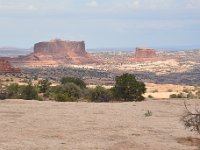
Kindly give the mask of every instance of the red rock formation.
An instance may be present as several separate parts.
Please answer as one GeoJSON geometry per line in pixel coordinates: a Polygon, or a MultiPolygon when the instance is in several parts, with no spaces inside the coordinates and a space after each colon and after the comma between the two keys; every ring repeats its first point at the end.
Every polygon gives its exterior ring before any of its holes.
{"type": "Polygon", "coordinates": [[[84,41],[64,41],[56,39],[49,42],[41,42],[34,45],[34,52],[24,57],[23,56],[18,58],[16,61],[16,62],[24,64],[33,65],[50,65],[69,64],[85,64],[98,62],[88,54],[85,49],[85,45],[84,41]]]}
{"type": "Polygon", "coordinates": [[[0,73],[21,73],[21,70],[17,68],[15,68],[11,65],[9,61],[5,60],[0,58],[0,73]]]}
{"type": "Polygon", "coordinates": [[[136,48],[135,55],[134,54],[134,59],[137,61],[154,61],[158,59],[156,58],[158,58],[155,50],[151,48],[136,48]]]}
{"type": "Polygon", "coordinates": [[[136,48],[135,57],[136,58],[153,58],[157,57],[155,50],[151,48],[136,48]]]}

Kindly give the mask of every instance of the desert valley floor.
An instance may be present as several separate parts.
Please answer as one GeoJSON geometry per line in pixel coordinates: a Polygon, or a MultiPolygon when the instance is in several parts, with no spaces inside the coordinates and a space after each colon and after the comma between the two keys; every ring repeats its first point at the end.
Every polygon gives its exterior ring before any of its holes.
{"type": "MultiPolygon", "coordinates": [[[[69,103],[47,102],[16,100],[1,100],[0,105],[0,150],[62,150],[66,149],[83,150],[95,149],[106,150],[169,150],[197,150],[199,142],[198,135],[185,129],[180,119],[185,110],[183,100],[150,100],[142,102],[118,103],[69,103]],[[145,114],[148,110],[152,112],[152,116],[147,117],[145,114]],[[190,142],[193,137],[196,141],[196,144],[190,142]]],[[[200,105],[200,101],[196,100],[190,100],[186,102],[190,110],[200,105]]]]}

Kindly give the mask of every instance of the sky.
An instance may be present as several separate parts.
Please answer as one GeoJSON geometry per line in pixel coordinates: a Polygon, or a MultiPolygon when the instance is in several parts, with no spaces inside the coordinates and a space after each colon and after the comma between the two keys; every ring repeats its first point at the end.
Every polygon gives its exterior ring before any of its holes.
{"type": "Polygon", "coordinates": [[[41,41],[48,41],[57,38],[65,40],[84,40],[88,49],[97,48],[113,48],[156,47],[163,48],[167,47],[176,48],[200,48],[200,0],[0,0],[0,47],[6,46],[10,46],[22,48],[26,48],[33,47],[34,44],[41,41]]]}

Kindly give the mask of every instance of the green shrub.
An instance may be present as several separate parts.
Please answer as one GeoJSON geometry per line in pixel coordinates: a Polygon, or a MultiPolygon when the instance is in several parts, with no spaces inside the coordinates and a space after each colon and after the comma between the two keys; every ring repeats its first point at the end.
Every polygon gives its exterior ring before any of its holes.
{"type": "Polygon", "coordinates": [[[148,95],[148,98],[155,98],[151,95],[148,95]]]}
{"type": "Polygon", "coordinates": [[[177,95],[176,94],[172,94],[168,97],[173,98],[177,98],[177,95]]]}
{"type": "Polygon", "coordinates": [[[40,93],[45,93],[49,88],[51,84],[51,81],[50,83],[48,79],[44,79],[46,80],[41,80],[37,83],[39,84],[37,85],[40,93]]]}
{"type": "Polygon", "coordinates": [[[187,98],[182,94],[184,93],[179,93],[178,95],[177,93],[177,98],[187,98]]]}
{"type": "Polygon", "coordinates": [[[90,95],[90,100],[93,102],[108,102],[112,100],[112,95],[111,90],[105,89],[105,88],[101,86],[97,86],[96,88],[92,89],[91,88],[90,95]]]}
{"type": "Polygon", "coordinates": [[[55,101],[59,102],[63,102],[72,101],[72,99],[67,96],[69,95],[62,93],[56,93],[55,96],[55,101]]]}
{"type": "Polygon", "coordinates": [[[10,84],[7,88],[8,98],[17,98],[15,99],[20,98],[21,93],[20,92],[20,86],[16,83],[12,83],[14,84],[10,84]]]}
{"type": "Polygon", "coordinates": [[[134,75],[126,73],[120,76],[116,77],[115,81],[116,81],[115,85],[113,89],[114,97],[117,99],[124,101],[140,101],[144,100],[144,97],[142,96],[146,91],[145,84],[143,82],[137,81],[134,75]]]}
{"type": "Polygon", "coordinates": [[[27,86],[23,85],[21,86],[15,83],[14,84],[10,84],[7,88],[8,96],[8,98],[15,99],[19,99],[17,98],[28,100],[38,99],[38,94],[37,90],[35,86],[32,86],[32,83],[29,83],[27,86]]]}
{"type": "Polygon", "coordinates": [[[187,98],[192,99],[194,99],[198,97],[191,92],[190,91],[187,95],[187,98]]]}
{"type": "Polygon", "coordinates": [[[86,88],[86,85],[83,80],[79,79],[80,78],[70,77],[63,77],[61,80],[61,82],[63,85],[69,83],[73,83],[83,89],[84,88],[86,88]]]}
{"type": "Polygon", "coordinates": [[[82,95],[82,89],[80,87],[73,83],[68,83],[64,85],[63,84],[63,88],[62,86],[64,92],[67,93],[68,97],[69,97],[73,100],[72,101],[79,99],[82,95]]]}
{"type": "Polygon", "coordinates": [[[152,116],[152,111],[148,110],[147,111],[144,115],[146,116],[144,117],[148,117],[152,116]]]}
{"type": "Polygon", "coordinates": [[[186,98],[183,93],[178,93],[180,94],[172,94],[171,93],[170,98],[186,98]]]}
{"type": "Polygon", "coordinates": [[[32,84],[30,83],[26,86],[22,86],[21,89],[21,98],[27,100],[35,100],[33,99],[37,100],[38,98],[38,92],[36,88],[37,87],[32,86],[32,84]]]}
{"type": "Polygon", "coordinates": [[[190,93],[190,90],[185,88],[184,90],[183,88],[183,92],[186,93],[190,93]]]}
{"type": "Polygon", "coordinates": [[[80,88],[80,87],[73,83],[67,83],[63,85],[59,85],[54,87],[50,87],[44,94],[45,97],[49,97],[49,98],[54,100],[56,101],[63,102],[67,102],[72,101],[70,102],[77,101],[82,95],[83,97],[84,90],[80,88]]]}
{"type": "Polygon", "coordinates": [[[8,97],[8,93],[6,89],[5,90],[5,86],[4,88],[1,84],[0,87],[0,100],[3,100],[7,98],[8,97]]]}
{"type": "Polygon", "coordinates": [[[195,94],[197,98],[200,98],[200,90],[199,88],[195,94]]]}

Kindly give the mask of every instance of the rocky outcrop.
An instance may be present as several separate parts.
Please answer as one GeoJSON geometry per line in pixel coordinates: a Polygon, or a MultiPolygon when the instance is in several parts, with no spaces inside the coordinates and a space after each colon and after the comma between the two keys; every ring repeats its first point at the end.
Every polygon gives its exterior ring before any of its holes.
{"type": "Polygon", "coordinates": [[[156,52],[154,49],[150,48],[136,48],[135,57],[136,58],[140,58],[138,59],[143,58],[153,58],[157,57],[156,52]]]}
{"type": "Polygon", "coordinates": [[[84,41],[64,41],[56,39],[49,42],[41,42],[34,45],[34,53],[50,54],[54,54],[65,55],[70,56],[68,57],[75,55],[81,57],[82,57],[88,54],[86,53],[85,49],[85,45],[84,41]]]}
{"type": "Polygon", "coordinates": [[[83,64],[96,63],[97,61],[88,54],[85,49],[85,42],[83,41],[64,41],[57,39],[46,42],[40,42],[35,44],[34,47],[34,52],[26,56],[22,56],[15,59],[15,62],[18,63],[30,65],[51,65],[78,64],[83,64]]]}
{"type": "Polygon", "coordinates": [[[158,59],[156,58],[158,58],[155,50],[151,48],[136,48],[135,55],[134,54],[134,59],[137,61],[153,61],[158,59]]]}
{"type": "Polygon", "coordinates": [[[17,68],[14,68],[9,61],[6,60],[2,58],[0,58],[0,73],[21,73],[21,70],[17,68]]]}

